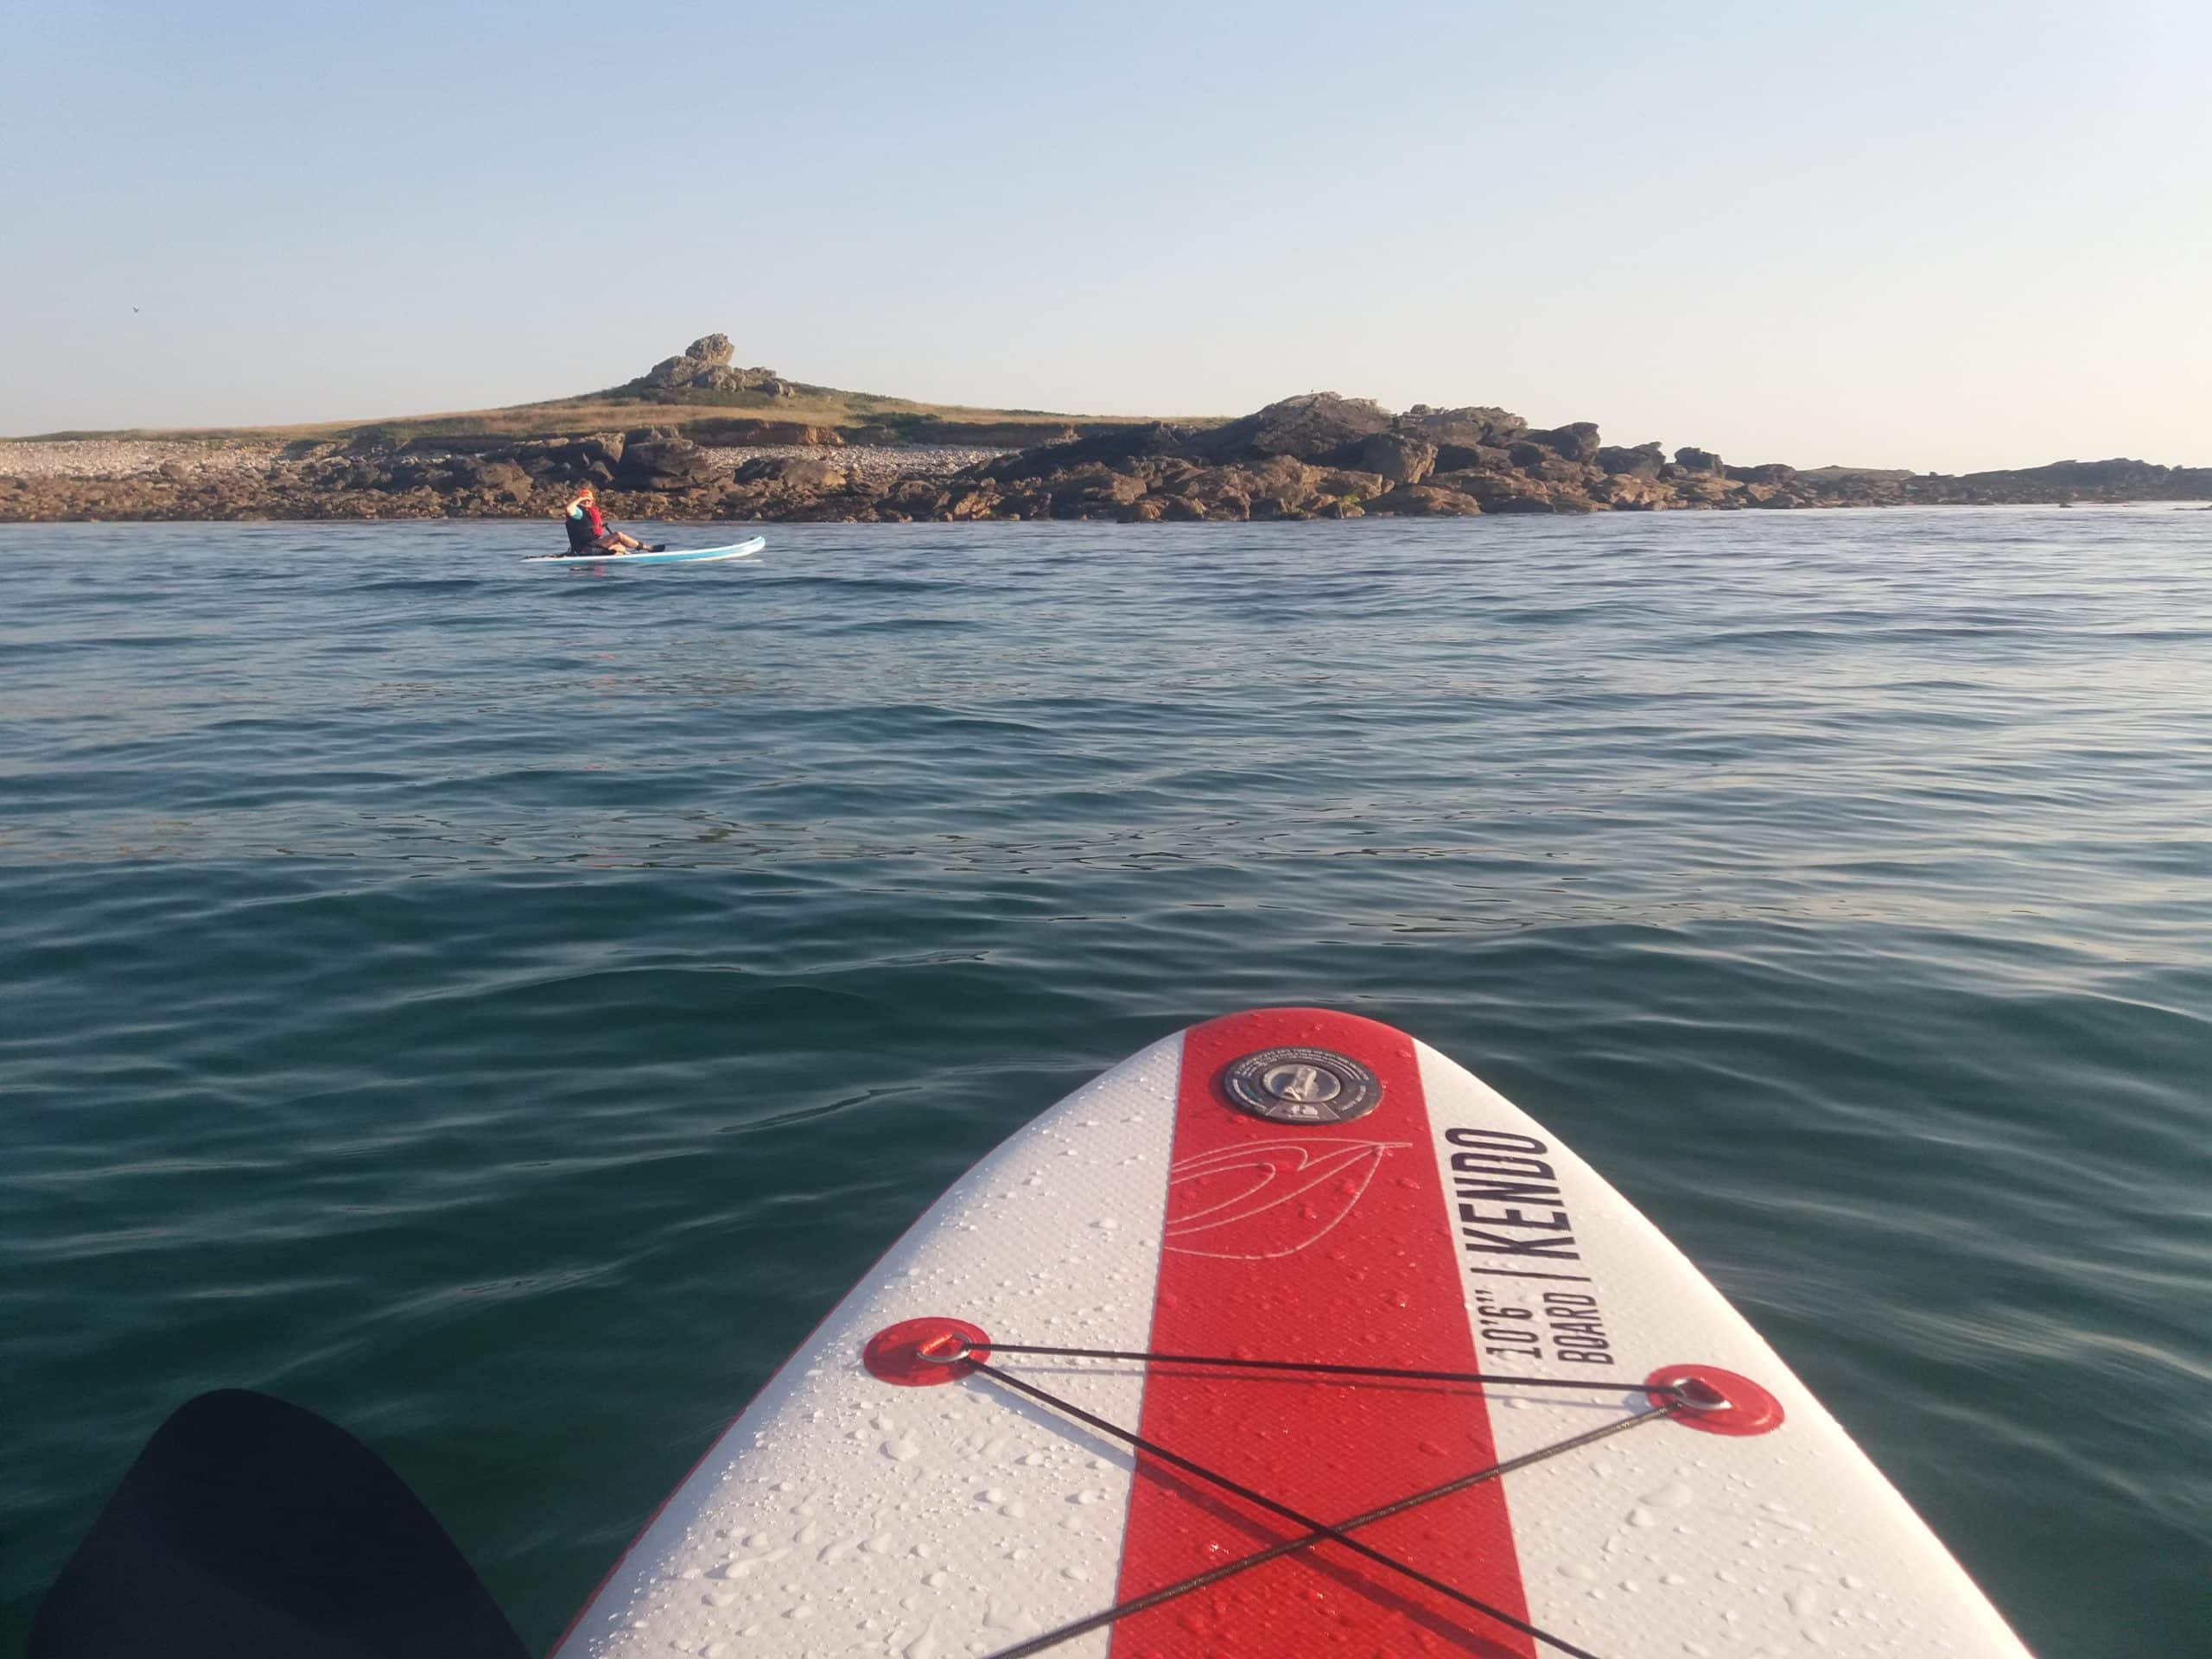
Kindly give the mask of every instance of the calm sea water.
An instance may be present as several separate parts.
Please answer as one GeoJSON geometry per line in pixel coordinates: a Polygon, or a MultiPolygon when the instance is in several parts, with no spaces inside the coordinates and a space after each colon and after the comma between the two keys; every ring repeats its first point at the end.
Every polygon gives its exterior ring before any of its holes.
{"type": "Polygon", "coordinates": [[[192,1391],[249,1384],[330,1414],[384,1451],[448,1523],[533,1644],[548,1641],[723,1420],[947,1180],[1062,1091],[1179,1024],[1252,1003],[1319,1001],[1394,1021],[1447,1051],[1556,1128],[1698,1259],[1827,1400],[2044,1655],[2202,1655],[2212,1635],[2212,514],[2017,510],[1158,529],[1021,526],[779,529],[754,566],[594,576],[517,565],[545,536],[529,525],[86,527],[0,531],[0,1648],[151,1428],[192,1391]]]}

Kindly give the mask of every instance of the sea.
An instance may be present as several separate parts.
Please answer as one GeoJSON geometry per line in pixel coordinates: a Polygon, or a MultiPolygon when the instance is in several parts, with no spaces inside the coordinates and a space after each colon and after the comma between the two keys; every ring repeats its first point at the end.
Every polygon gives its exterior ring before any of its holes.
{"type": "Polygon", "coordinates": [[[0,547],[0,1651],[20,1643],[37,1599],[149,1433],[195,1391],[251,1386],[325,1413],[388,1458],[445,1522],[534,1649],[547,1645],[726,1419],[950,1179],[1065,1090],[1185,1023],[1255,1004],[1323,1004],[1393,1022],[1460,1060],[1574,1145],[1702,1266],[1849,1428],[2040,1655],[2190,1657],[2212,1652],[2212,516],[2163,505],[1177,526],[776,526],[755,560],[685,570],[528,566],[554,531],[517,523],[7,526],[0,547]]]}

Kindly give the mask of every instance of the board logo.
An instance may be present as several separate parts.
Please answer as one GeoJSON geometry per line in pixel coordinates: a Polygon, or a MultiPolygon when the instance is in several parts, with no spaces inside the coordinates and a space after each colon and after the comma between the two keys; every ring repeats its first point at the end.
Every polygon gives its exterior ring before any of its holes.
{"type": "Polygon", "coordinates": [[[1375,1073],[1358,1061],[1332,1050],[1289,1046],[1263,1050],[1233,1061],[1221,1075],[1221,1086],[1233,1104],[1250,1114],[1278,1123],[1324,1125],[1348,1122],[1369,1114],[1380,1103],[1383,1087],[1375,1073]]]}
{"type": "Polygon", "coordinates": [[[1367,1191],[1385,1155],[1408,1144],[1330,1138],[1235,1143],[1180,1160],[1169,1173],[1170,1194],[1164,1243],[1169,1251],[1231,1261],[1265,1261],[1296,1254],[1336,1230],[1367,1191]]]}

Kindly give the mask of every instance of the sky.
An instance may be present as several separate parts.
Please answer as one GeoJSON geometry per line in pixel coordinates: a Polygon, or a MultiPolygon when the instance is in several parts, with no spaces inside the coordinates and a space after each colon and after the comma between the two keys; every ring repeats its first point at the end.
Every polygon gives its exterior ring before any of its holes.
{"type": "Polygon", "coordinates": [[[550,397],[617,384],[712,329],[732,335],[739,359],[814,383],[938,401],[1107,414],[1233,414],[1316,388],[1407,404],[1502,404],[1544,424],[1589,418],[1613,442],[1703,445],[1735,461],[1967,469],[2118,455],[2212,466],[2212,6],[2168,3],[1536,4],[965,4],[385,3],[373,7],[0,0],[12,74],[0,118],[12,256],[0,265],[0,432],[369,418],[550,397]]]}

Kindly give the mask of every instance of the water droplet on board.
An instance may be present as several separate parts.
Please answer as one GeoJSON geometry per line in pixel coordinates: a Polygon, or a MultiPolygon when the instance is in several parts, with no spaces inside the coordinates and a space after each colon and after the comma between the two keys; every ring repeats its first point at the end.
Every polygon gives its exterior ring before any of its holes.
{"type": "Polygon", "coordinates": [[[935,1659],[940,1649],[939,1641],[932,1626],[925,1630],[923,1633],[903,1650],[903,1659],[935,1659]]]}
{"type": "Polygon", "coordinates": [[[788,1610],[785,1616],[788,1618],[796,1621],[802,1621],[812,1618],[817,1611],[811,1603],[802,1602],[788,1610]]]}
{"type": "Polygon", "coordinates": [[[1810,1619],[1819,1611],[1821,1599],[1817,1586],[1808,1584],[1794,1586],[1784,1594],[1784,1601],[1793,1616],[1801,1619],[1810,1619]]]}
{"type": "Polygon", "coordinates": [[[1041,1627],[1026,1608],[1009,1601],[993,1601],[988,1605],[984,1622],[988,1627],[1024,1633],[1033,1632],[1041,1627]]]}
{"type": "Polygon", "coordinates": [[[884,1456],[896,1462],[909,1462],[918,1455],[919,1448],[914,1442],[903,1439],[896,1439],[884,1442],[880,1449],[884,1456]]]}
{"type": "Polygon", "coordinates": [[[1652,1509],[1670,1510],[1688,1508],[1694,1500],[1691,1487],[1677,1479],[1642,1497],[1642,1503],[1652,1509]]]}
{"type": "Polygon", "coordinates": [[[1630,1525],[1640,1528],[1649,1528],[1657,1525],[1658,1516],[1651,1509],[1639,1504],[1630,1511],[1627,1520],[1630,1525]]]}
{"type": "Polygon", "coordinates": [[[1580,1580],[1593,1580],[1596,1575],[1594,1570],[1588,1566],[1578,1563],[1562,1564],[1557,1570],[1560,1576],[1580,1580]]]}

